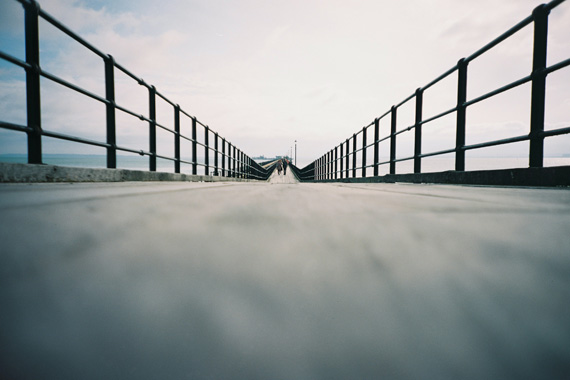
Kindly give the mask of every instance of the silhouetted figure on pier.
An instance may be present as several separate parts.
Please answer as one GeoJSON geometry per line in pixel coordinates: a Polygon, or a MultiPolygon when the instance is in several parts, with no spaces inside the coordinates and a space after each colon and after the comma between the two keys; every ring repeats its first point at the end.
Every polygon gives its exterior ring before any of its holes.
{"type": "Polygon", "coordinates": [[[283,170],[283,165],[282,160],[279,160],[277,164],[278,175],[281,175],[281,171],[283,170]]]}
{"type": "Polygon", "coordinates": [[[283,161],[283,167],[284,175],[286,175],[287,168],[288,164],[288,162],[285,158],[283,161]]]}

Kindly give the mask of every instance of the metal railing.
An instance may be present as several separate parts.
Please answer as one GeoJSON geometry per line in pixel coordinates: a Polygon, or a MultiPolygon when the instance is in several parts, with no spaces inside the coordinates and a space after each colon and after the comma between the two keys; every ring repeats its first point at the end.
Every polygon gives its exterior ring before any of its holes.
{"type": "Polygon", "coordinates": [[[367,168],[372,168],[374,177],[379,175],[379,165],[389,165],[389,174],[396,174],[396,163],[414,160],[414,173],[421,174],[422,158],[455,153],[455,171],[465,171],[465,151],[525,141],[530,141],[529,168],[542,168],[544,155],[544,138],[570,133],[570,126],[544,131],[546,76],[570,65],[570,58],[546,67],[547,57],[546,53],[549,12],[566,0],[554,0],[547,4],[543,4],[535,8],[532,14],[498,37],[468,57],[460,59],[456,65],[423,87],[419,88],[412,94],[366,126],[313,162],[300,170],[300,180],[331,181],[357,177],[358,170],[362,177],[367,177],[367,168]],[[513,82],[467,101],[468,64],[531,23],[534,23],[533,66],[530,74],[513,82]],[[531,82],[530,131],[527,135],[517,136],[475,144],[466,145],[466,111],[468,107],[522,85],[531,82]],[[426,119],[422,119],[423,97],[424,91],[457,72],[457,106],[426,119]],[[422,152],[422,127],[431,122],[454,113],[456,114],[456,142],[453,148],[426,153],[422,152]],[[400,134],[414,130],[414,153],[412,157],[396,158],[396,139],[400,134]],[[415,123],[402,129],[397,130],[397,114],[399,107],[415,99],[415,123]],[[390,117],[390,133],[382,138],[379,134],[379,122],[386,117],[390,117]],[[380,161],[379,144],[386,141],[390,144],[389,160],[380,161]],[[374,126],[374,137],[371,143],[367,143],[367,130],[374,126]],[[373,159],[370,163],[366,154],[368,148],[373,148],[373,159]],[[362,134],[361,142],[357,145],[357,138],[362,134]],[[356,166],[359,158],[360,165],[356,166]]]}
{"type": "Polygon", "coordinates": [[[35,164],[42,164],[42,140],[43,136],[106,148],[106,168],[117,168],[117,151],[128,152],[149,157],[149,171],[156,171],[157,158],[172,161],[175,173],[180,173],[182,163],[191,165],[193,175],[197,175],[199,166],[203,167],[207,176],[213,168],[213,174],[220,176],[265,180],[269,177],[270,171],[263,168],[238,148],[190,114],[162,94],[153,86],[148,84],[115,61],[113,57],[102,52],[61,23],[41,8],[35,0],[15,0],[23,5],[25,14],[25,62],[0,50],[0,58],[25,70],[26,78],[27,125],[20,125],[0,120],[0,128],[27,133],[28,163],[35,164]],[[97,141],[48,130],[42,129],[42,118],[40,92],[40,80],[42,77],[106,105],[106,141],[97,141]],[[48,72],[40,67],[40,50],[39,21],[40,17],[102,59],[104,66],[105,97],[100,96],[48,72]],[[136,113],[115,102],[115,72],[118,70],[148,89],[148,116],[136,113]],[[116,144],[116,112],[121,112],[148,123],[148,150],[138,150],[116,144]],[[156,103],[158,97],[163,100],[173,109],[174,119],[174,130],[157,122],[156,113],[156,103]],[[174,148],[174,157],[157,154],[157,127],[172,135],[174,148]],[[181,159],[181,139],[191,143],[192,157],[190,161],[181,159]],[[184,116],[191,120],[191,131],[181,132],[181,120],[184,116]],[[198,162],[198,149],[204,149],[204,162],[198,162]],[[204,130],[204,143],[198,141],[199,127],[204,130]],[[213,146],[210,144],[209,137],[212,132],[214,137],[213,146]],[[213,153],[214,163],[208,161],[213,153]],[[186,135],[191,132],[191,136],[186,135]]]}

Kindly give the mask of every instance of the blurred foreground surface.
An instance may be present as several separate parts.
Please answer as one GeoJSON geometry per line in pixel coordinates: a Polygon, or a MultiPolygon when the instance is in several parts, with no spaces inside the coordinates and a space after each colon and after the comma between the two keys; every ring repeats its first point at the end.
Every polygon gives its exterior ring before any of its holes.
{"type": "Polygon", "coordinates": [[[443,379],[505,379],[570,378],[570,191],[566,189],[536,189],[384,184],[300,184],[280,176],[269,183],[186,183],[0,184],[0,378],[13,379],[443,379]]]}

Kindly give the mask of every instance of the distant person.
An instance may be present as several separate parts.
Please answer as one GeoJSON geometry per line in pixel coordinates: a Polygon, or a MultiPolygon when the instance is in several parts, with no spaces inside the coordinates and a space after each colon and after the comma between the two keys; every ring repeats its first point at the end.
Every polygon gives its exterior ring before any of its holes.
{"type": "Polygon", "coordinates": [[[281,171],[283,170],[283,165],[282,160],[279,160],[277,165],[278,175],[281,175],[281,171]]]}
{"type": "Polygon", "coordinates": [[[287,168],[288,164],[288,162],[285,158],[283,161],[283,167],[284,175],[286,175],[287,168]]]}

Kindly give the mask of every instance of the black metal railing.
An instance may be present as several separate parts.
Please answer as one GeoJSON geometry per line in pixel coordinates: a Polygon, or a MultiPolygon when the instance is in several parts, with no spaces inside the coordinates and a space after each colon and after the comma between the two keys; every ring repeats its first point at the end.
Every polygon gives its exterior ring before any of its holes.
{"type": "Polygon", "coordinates": [[[174,162],[174,173],[180,173],[182,164],[190,165],[192,174],[197,175],[199,166],[203,167],[205,176],[211,174],[221,176],[265,180],[269,177],[270,171],[262,167],[234,145],[184,110],[161,93],[153,86],[148,84],[115,61],[113,57],[102,52],[61,23],[41,8],[35,0],[15,0],[23,5],[25,14],[25,62],[0,50],[0,58],[25,70],[26,78],[27,125],[21,125],[0,120],[0,128],[27,133],[28,163],[35,164],[42,164],[42,136],[106,148],[107,168],[117,168],[117,151],[139,154],[149,158],[149,171],[157,171],[157,158],[174,162]],[[42,118],[40,92],[40,80],[42,77],[106,105],[106,141],[98,141],[48,130],[42,128],[42,118]],[[105,98],[46,71],[40,67],[40,48],[39,21],[40,17],[102,59],[104,64],[105,98]],[[136,113],[115,102],[115,74],[117,70],[148,89],[148,116],[136,113]],[[148,123],[148,150],[139,150],[117,145],[116,136],[117,127],[116,112],[121,112],[148,123]],[[174,121],[174,129],[169,128],[157,122],[156,113],[156,103],[158,97],[163,100],[173,109],[174,121]],[[174,147],[174,157],[157,154],[157,127],[171,134],[174,147]],[[191,143],[192,157],[190,161],[182,159],[181,150],[181,139],[191,143]],[[191,119],[191,131],[181,131],[181,120],[185,117],[191,119]],[[198,162],[198,149],[203,149],[204,162],[198,162]],[[204,131],[204,143],[198,140],[199,127],[204,131]],[[214,137],[213,147],[209,139],[212,133],[214,137]],[[208,161],[213,153],[214,163],[208,161]]]}
{"type": "Polygon", "coordinates": [[[301,170],[299,175],[301,180],[331,181],[357,177],[360,171],[360,177],[367,177],[367,168],[373,168],[373,176],[378,176],[380,165],[389,165],[389,175],[396,175],[396,163],[414,160],[414,173],[421,174],[422,158],[450,154],[455,154],[455,171],[465,171],[465,151],[525,141],[530,141],[529,168],[542,168],[544,155],[544,138],[570,133],[570,126],[546,131],[544,127],[546,76],[570,65],[570,58],[547,67],[546,53],[549,13],[566,0],[556,0],[536,7],[532,14],[498,37],[468,57],[460,59],[456,65],[396,105],[392,106],[389,110],[356,133],[301,170]],[[467,101],[468,64],[531,23],[534,23],[534,32],[532,72],[528,75],[513,82],[467,101]],[[471,106],[529,82],[531,83],[530,130],[528,134],[490,141],[476,144],[466,145],[466,109],[471,106]],[[456,115],[456,145],[449,149],[423,153],[422,148],[422,126],[453,113],[456,115]],[[426,119],[422,118],[424,92],[428,89],[457,72],[457,105],[452,108],[426,119]],[[409,157],[396,158],[396,140],[398,135],[414,130],[414,155],[409,157]],[[415,98],[415,123],[402,129],[397,130],[397,117],[398,109],[415,98]],[[379,122],[386,117],[390,118],[390,133],[383,137],[379,135],[379,122]],[[389,160],[380,161],[379,146],[382,142],[390,142],[389,160]],[[374,126],[374,138],[372,142],[367,141],[368,129],[374,126]],[[369,162],[366,153],[368,148],[373,148],[373,161],[369,162]],[[362,135],[361,140],[357,146],[358,135],[362,135]],[[356,166],[359,158],[361,164],[356,166]]]}

